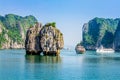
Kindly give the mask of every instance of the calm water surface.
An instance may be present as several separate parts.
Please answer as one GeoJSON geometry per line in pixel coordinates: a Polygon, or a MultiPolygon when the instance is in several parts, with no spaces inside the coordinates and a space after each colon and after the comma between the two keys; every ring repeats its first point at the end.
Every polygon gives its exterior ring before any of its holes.
{"type": "Polygon", "coordinates": [[[88,51],[84,54],[77,55],[74,50],[72,51],[64,51],[66,50],[61,51],[61,52],[60,56],[38,56],[25,56],[25,51],[23,50],[0,50],[0,80],[120,80],[120,53],[110,54],[103,54],[105,55],[100,54],[96,54],[95,51],[88,51]]]}

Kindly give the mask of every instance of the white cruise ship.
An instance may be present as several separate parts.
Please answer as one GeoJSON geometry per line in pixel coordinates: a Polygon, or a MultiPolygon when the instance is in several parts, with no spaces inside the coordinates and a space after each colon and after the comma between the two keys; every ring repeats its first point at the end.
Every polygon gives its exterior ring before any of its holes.
{"type": "Polygon", "coordinates": [[[101,46],[101,47],[96,49],[96,52],[99,53],[114,53],[115,52],[114,49],[110,48],[103,48],[103,46],[101,46]]]}

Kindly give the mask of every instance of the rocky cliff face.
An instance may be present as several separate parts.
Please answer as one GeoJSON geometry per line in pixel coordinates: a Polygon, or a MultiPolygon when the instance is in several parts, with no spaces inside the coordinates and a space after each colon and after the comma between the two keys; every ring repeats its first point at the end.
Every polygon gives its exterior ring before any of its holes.
{"type": "Polygon", "coordinates": [[[55,27],[55,23],[48,23],[43,26],[42,27],[40,23],[38,23],[32,27],[28,29],[25,42],[26,53],[29,54],[40,54],[42,51],[44,55],[51,55],[55,54],[53,55],[58,55],[60,53],[60,49],[62,49],[64,45],[63,36],[63,34],[55,27]]]}
{"type": "Polygon", "coordinates": [[[7,14],[9,15],[1,16],[0,17],[0,49],[6,49],[13,48],[11,49],[16,48],[24,48],[24,44],[26,32],[28,28],[32,25],[34,25],[37,21],[37,19],[33,16],[29,15],[31,16],[28,16],[24,17],[13,14],[7,14]]]}
{"type": "Polygon", "coordinates": [[[120,51],[120,21],[119,23],[115,33],[114,40],[114,47],[116,51],[120,51]]]}
{"type": "Polygon", "coordinates": [[[113,45],[115,32],[118,25],[118,23],[120,20],[119,18],[115,19],[109,19],[99,18],[95,18],[91,20],[87,23],[83,25],[83,36],[82,43],[81,43],[85,48],[90,50],[94,50],[98,47],[102,45],[103,45],[103,47],[107,48],[111,48],[115,47],[113,45]]]}
{"type": "Polygon", "coordinates": [[[42,27],[40,23],[36,23],[33,27],[29,28],[26,35],[25,46],[26,51],[29,52],[33,53],[33,52],[37,54],[37,53],[41,51],[41,48],[39,44],[40,44],[40,40],[39,31],[40,31],[42,27]]]}

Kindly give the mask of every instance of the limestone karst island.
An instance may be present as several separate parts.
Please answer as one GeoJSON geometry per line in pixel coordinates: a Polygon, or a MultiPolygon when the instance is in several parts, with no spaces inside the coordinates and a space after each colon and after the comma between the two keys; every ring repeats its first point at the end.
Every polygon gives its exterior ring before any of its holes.
{"type": "Polygon", "coordinates": [[[37,19],[33,16],[31,15],[23,17],[18,15],[12,14],[8,14],[4,16],[0,16],[0,49],[13,49],[24,48],[25,44],[25,37],[27,36],[25,36],[28,29],[29,27],[30,29],[30,26],[35,24],[37,21],[37,19]]]}
{"type": "Polygon", "coordinates": [[[38,54],[39,55],[42,51],[44,55],[58,55],[60,53],[60,49],[62,49],[64,45],[63,36],[64,35],[60,32],[61,31],[57,29],[54,22],[52,23],[48,23],[43,26],[39,23],[36,23],[35,25],[28,29],[26,36],[25,45],[26,53],[29,54],[34,54],[34,55],[38,54]]]}
{"type": "Polygon", "coordinates": [[[120,18],[112,19],[110,19],[100,18],[97,17],[91,20],[87,23],[84,24],[82,28],[82,41],[78,44],[76,45],[76,49],[75,49],[77,53],[83,53],[84,49],[89,50],[96,50],[98,47],[98,49],[102,47],[103,48],[99,50],[105,50],[105,52],[109,52],[120,51],[120,18]]]}

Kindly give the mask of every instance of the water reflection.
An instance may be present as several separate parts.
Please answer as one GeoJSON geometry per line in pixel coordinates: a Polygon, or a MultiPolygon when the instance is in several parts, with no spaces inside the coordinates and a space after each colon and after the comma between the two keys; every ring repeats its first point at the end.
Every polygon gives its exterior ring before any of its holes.
{"type": "Polygon", "coordinates": [[[98,63],[96,64],[100,63],[104,63],[108,62],[106,63],[111,62],[120,62],[120,57],[110,56],[97,56],[95,57],[88,57],[84,58],[84,62],[93,63],[98,63]]]}
{"type": "Polygon", "coordinates": [[[103,80],[103,79],[108,80],[108,79],[113,80],[108,77],[107,76],[113,75],[111,76],[116,76],[116,74],[120,74],[119,73],[117,69],[119,69],[119,67],[118,67],[120,63],[120,57],[119,56],[111,55],[113,56],[109,55],[102,55],[96,56],[98,55],[93,55],[91,56],[86,56],[84,57],[82,63],[83,63],[82,67],[83,65],[82,69],[80,69],[82,73],[81,75],[85,77],[87,76],[88,77],[92,77],[90,78],[93,80],[98,80],[96,79],[103,80]],[[95,76],[93,77],[90,76],[95,76]],[[114,74],[112,73],[116,73],[114,74]],[[116,65],[118,66],[115,66],[116,65]]]}
{"type": "Polygon", "coordinates": [[[26,55],[25,57],[28,62],[33,63],[61,63],[61,57],[59,56],[45,56],[31,55],[26,55]]]}

